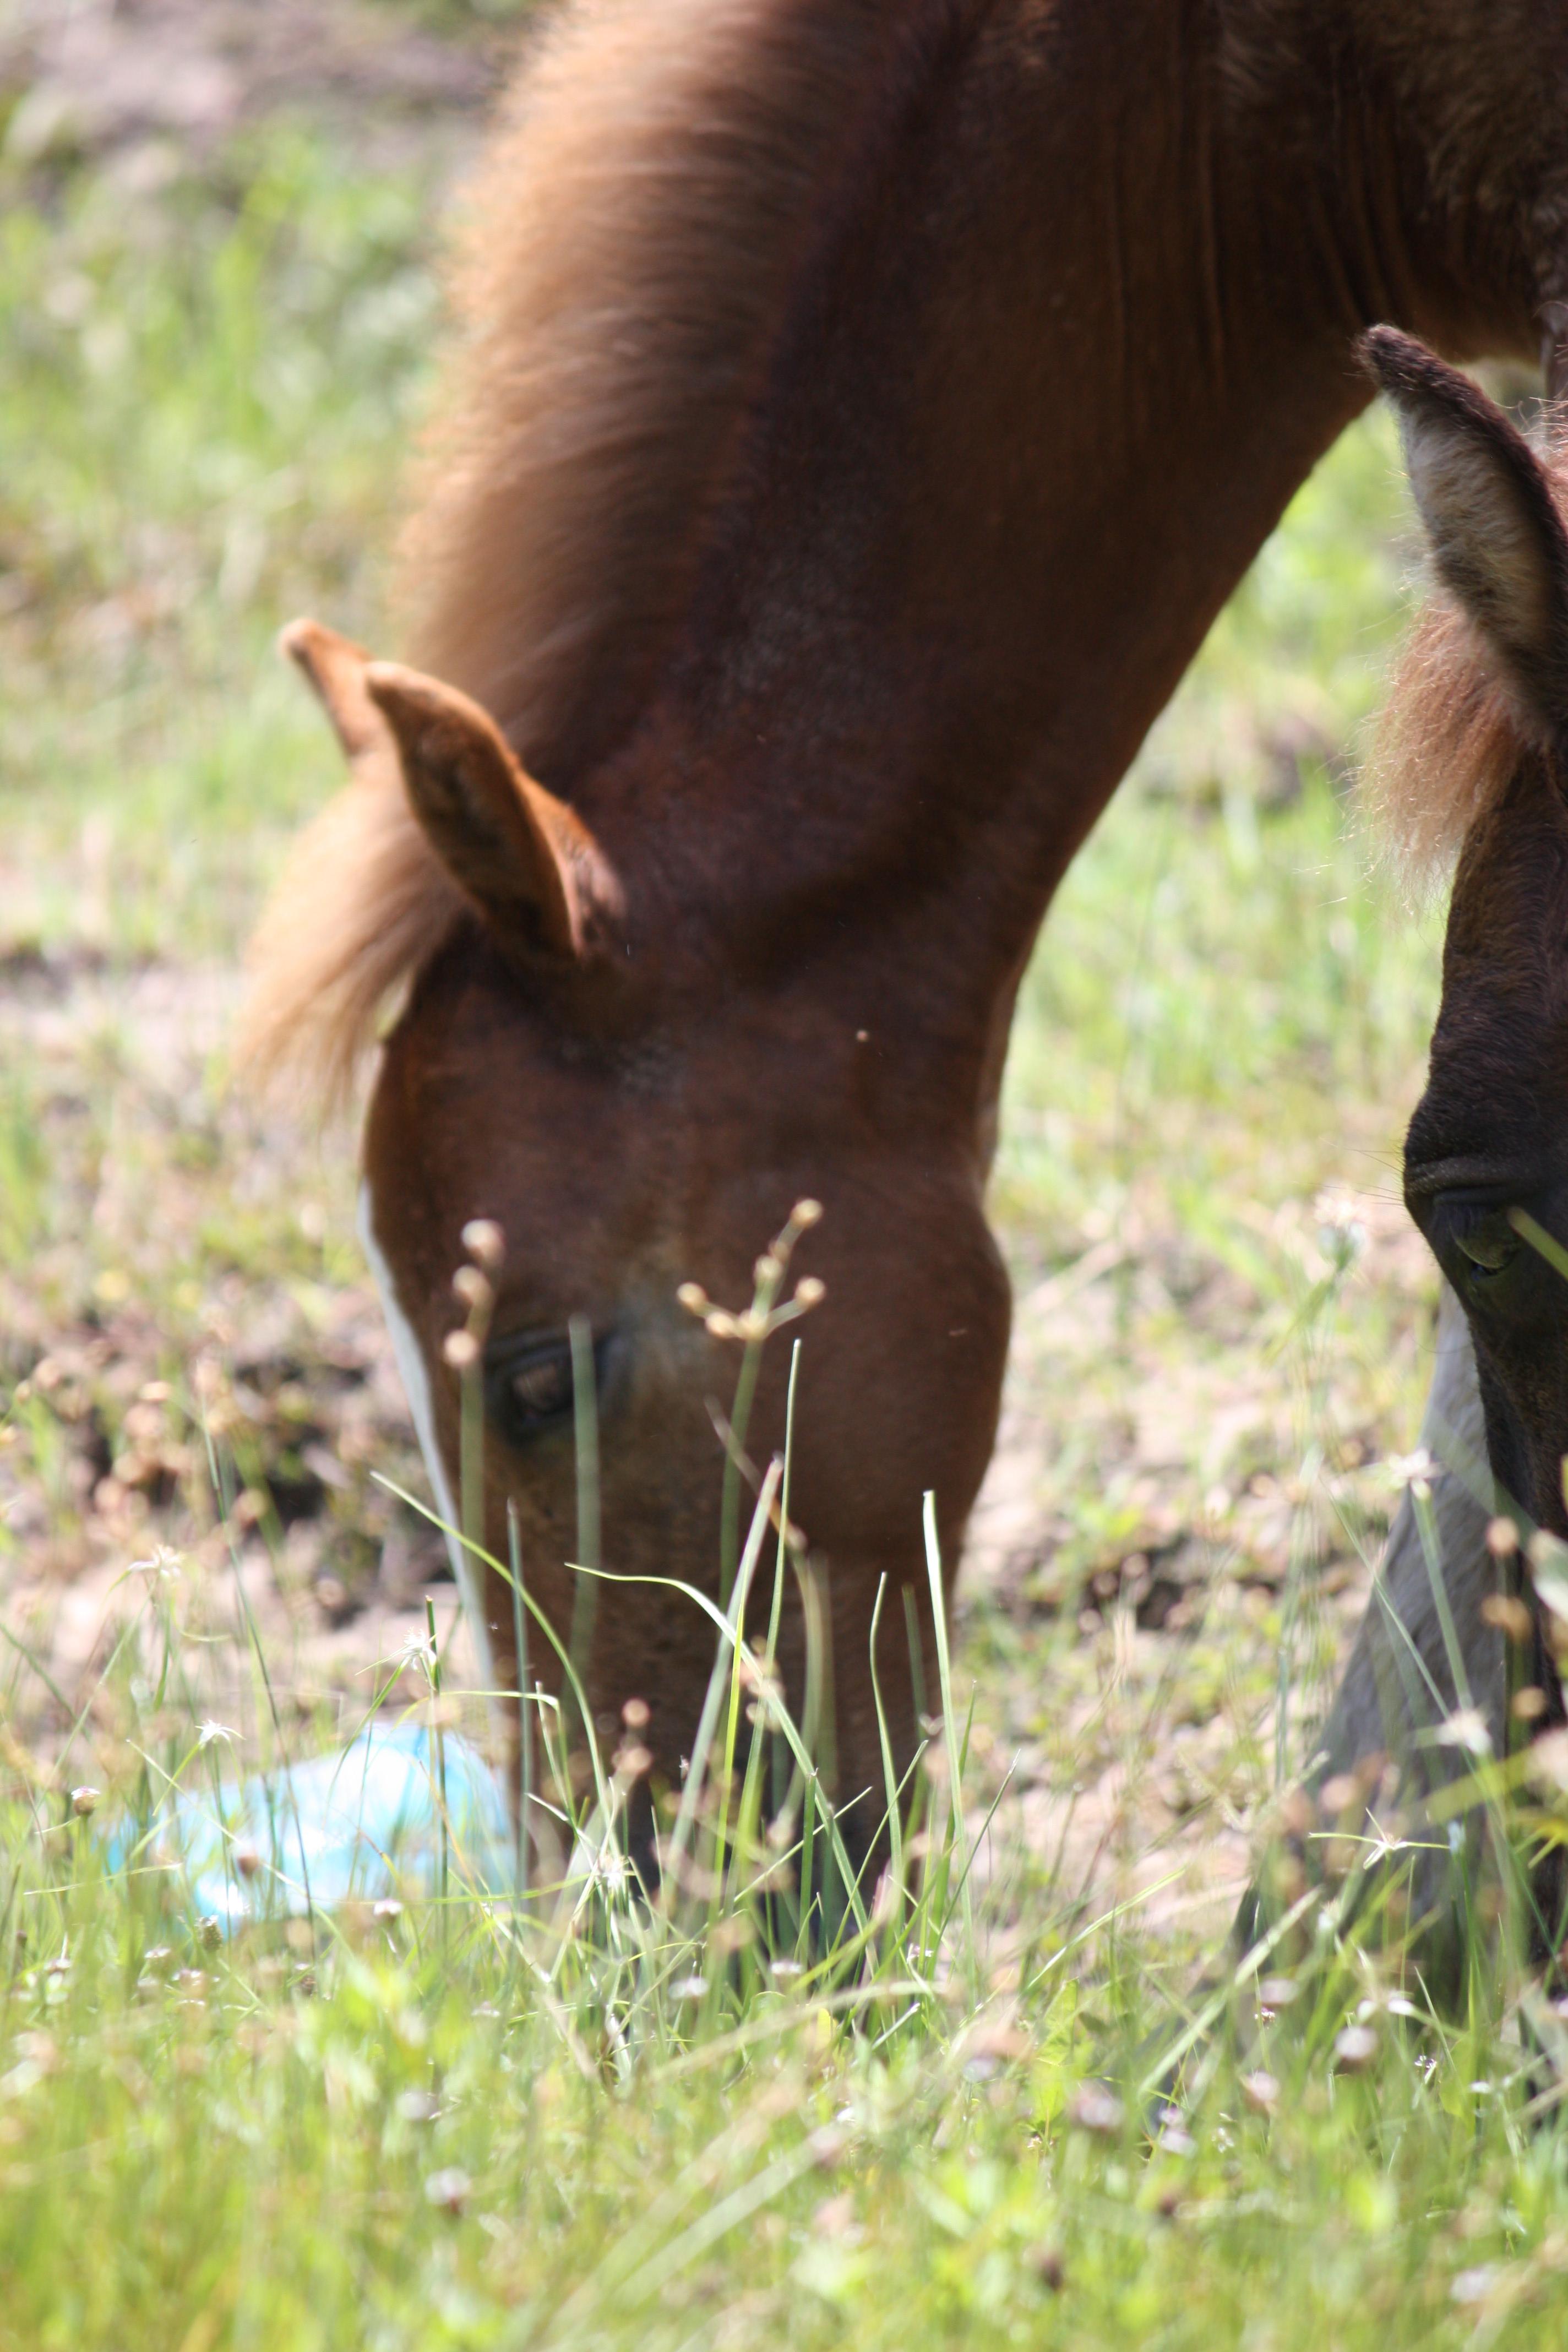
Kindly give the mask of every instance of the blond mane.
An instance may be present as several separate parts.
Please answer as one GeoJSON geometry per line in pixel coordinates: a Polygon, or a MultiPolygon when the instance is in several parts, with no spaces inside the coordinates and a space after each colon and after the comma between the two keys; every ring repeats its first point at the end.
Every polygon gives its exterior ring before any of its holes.
{"type": "MultiPolygon", "coordinates": [[[[563,792],[629,728],[726,488],[819,221],[833,211],[845,164],[866,150],[902,79],[875,68],[913,37],[922,11],[890,11],[874,0],[581,0],[536,44],[502,128],[464,202],[452,280],[459,332],[416,472],[414,512],[401,541],[397,597],[409,659],[482,702],[539,778],[563,792]]],[[[433,953],[463,903],[416,829],[395,776],[359,779],[299,842],[257,936],[243,1049],[260,1066],[289,1066],[329,1093],[344,1088],[389,992],[433,953]]]]}
{"type": "MultiPolygon", "coordinates": [[[[1480,639],[1458,605],[1438,590],[1418,614],[1372,740],[1366,774],[1369,800],[1383,830],[1407,872],[1418,883],[1432,880],[1452,863],[1474,821],[1502,796],[1533,736],[1530,719],[1503,683],[1480,639]]],[[[1547,446],[1536,447],[1559,510],[1568,524],[1568,416],[1560,403],[1549,412],[1547,446]]]]}
{"type": "Polygon", "coordinates": [[[1436,594],[1418,615],[1396,672],[1390,696],[1373,731],[1364,778],[1375,822],[1410,879],[1419,887],[1436,880],[1451,863],[1476,817],[1501,795],[1518,762],[1524,733],[1519,718],[1462,612],[1445,596],[1436,594]]]}

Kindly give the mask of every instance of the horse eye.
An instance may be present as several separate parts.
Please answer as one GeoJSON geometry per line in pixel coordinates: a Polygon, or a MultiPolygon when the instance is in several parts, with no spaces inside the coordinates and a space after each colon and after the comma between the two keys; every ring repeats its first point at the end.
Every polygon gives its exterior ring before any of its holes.
{"type": "Polygon", "coordinates": [[[1476,1274],[1484,1277],[1501,1273],[1518,1257],[1521,1244],[1513,1234],[1503,1234],[1483,1228],[1470,1234],[1459,1237],[1457,1245],[1476,1274]]]}
{"type": "Polygon", "coordinates": [[[517,1442],[570,1416],[575,1397],[570,1339],[563,1338],[521,1344],[503,1341],[493,1347],[487,1368],[486,1386],[491,1416],[504,1434],[517,1442]]]}
{"type": "MultiPolygon", "coordinates": [[[[521,1444],[551,1430],[572,1427],[576,1399],[572,1341],[568,1334],[517,1334],[492,1335],[486,1355],[484,1379],[487,1412],[493,1425],[509,1442],[521,1444]]],[[[595,1334],[592,1344],[594,1393],[602,1412],[616,1386],[615,1373],[623,1351],[613,1329],[595,1334]]]]}

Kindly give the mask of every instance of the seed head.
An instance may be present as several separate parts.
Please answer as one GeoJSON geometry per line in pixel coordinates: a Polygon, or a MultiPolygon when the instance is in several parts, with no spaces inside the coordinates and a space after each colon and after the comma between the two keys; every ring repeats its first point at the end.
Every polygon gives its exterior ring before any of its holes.
{"type": "Polygon", "coordinates": [[[1516,1644],[1522,1645],[1531,1639],[1534,1631],[1534,1622],[1528,1606],[1514,1595],[1490,1594],[1482,1601],[1480,1614],[1486,1623],[1502,1632],[1516,1644]]]}
{"type": "Polygon", "coordinates": [[[472,1314],[488,1316],[494,1307],[494,1291],[486,1275],[476,1265],[466,1265],[459,1267],[453,1276],[451,1286],[455,1296],[472,1314]]]}
{"type": "Polygon", "coordinates": [[[491,1220],[480,1218],[467,1222],[461,1231],[462,1244],[478,1265],[492,1275],[499,1271],[504,1261],[506,1248],[504,1233],[499,1224],[491,1220]]]}
{"type": "Polygon", "coordinates": [[[1486,1540],[1488,1550],[1494,1558],[1504,1559],[1511,1556],[1519,1549],[1519,1533],[1513,1519],[1499,1515],[1490,1520],[1486,1530],[1486,1540]]]}
{"type": "Polygon", "coordinates": [[[806,1276],[797,1283],[795,1293],[795,1303],[805,1310],[808,1310],[823,1301],[826,1294],[825,1282],[815,1276],[806,1276]]]}
{"type": "Polygon", "coordinates": [[[479,1343],[473,1334],[465,1329],[458,1329],[448,1334],[443,1343],[443,1355],[446,1361],[452,1369],[461,1373],[471,1370],[479,1363],[480,1353],[479,1343]]]}
{"type": "Polygon", "coordinates": [[[100,1801],[100,1791],[94,1787],[85,1785],[75,1788],[71,1792],[70,1801],[74,1813],[81,1817],[89,1816],[95,1811],[100,1801]]]}
{"type": "Polygon", "coordinates": [[[740,1337],[740,1328],[735,1317],[721,1309],[710,1309],[705,1317],[705,1327],[710,1336],[719,1339],[732,1339],[740,1337]]]}
{"type": "Polygon", "coordinates": [[[647,1702],[639,1697],[632,1697],[624,1704],[621,1711],[622,1720],[628,1731],[638,1732],[647,1728],[650,1720],[650,1709],[647,1702]]]}
{"type": "Polygon", "coordinates": [[[781,1278],[784,1269],[781,1260],[770,1251],[761,1255],[755,1263],[753,1270],[754,1281],[758,1286],[777,1282],[781,1278]]]}
{"type": "Polygon", "coordinates": [[[257,1875],[261,1866],[260,1857],[255,1847],[247,1843],[237,1844],[234,1851],[235,1867],[241,1876],[248,1882],[257,1875]]]}
{"type": "Polygon", "coordinates": [[[791,1213],[790,1223],[802,1233],[818,1223],[824,1213],[821,1202],[809,1197],[797,1201],[791,1213]]]}
{"type": "Polygon", "coordinates": [[[676,1295],[678,1302],[689,1312],[699,1317],[706,1317],[710,1311],[710,1301],[704,1289],[695,1282],[685,1282],[679,1286],[676,1295]]]}

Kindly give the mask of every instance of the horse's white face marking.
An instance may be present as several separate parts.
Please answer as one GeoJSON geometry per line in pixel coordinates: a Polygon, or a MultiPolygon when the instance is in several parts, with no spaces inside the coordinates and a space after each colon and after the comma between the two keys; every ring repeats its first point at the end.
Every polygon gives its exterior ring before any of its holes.
{"type": "Polygon", "coordinates": [[[373,1198],[368,1183],[361,1183],[358,1201],[357,1230],[379,1295],[438,1514],[447,1528],[446,1540],[454,1575],[471,1630],[479,1675],[487,1693],[497,1689],[489,1631],[480,1602],[479,1582],[470,1560],[454,1532],[460,1522],[436,1435],[428,1373],[418,1342],[400,1303],[392,1274],[374,1235],[373,1198]]]}

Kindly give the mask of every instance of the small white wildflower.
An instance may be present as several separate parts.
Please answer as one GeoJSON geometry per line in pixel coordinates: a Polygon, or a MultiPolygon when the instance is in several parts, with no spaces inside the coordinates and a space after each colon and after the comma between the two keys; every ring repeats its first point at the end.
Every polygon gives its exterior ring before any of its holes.
{"type": "Polygon", "coordinates": [[[1478,1757],[1488,1757],[1492,1751],[1492,1741],[1489,1727],[1479,1710],[1474,1706],[1458,1709],[1438,1727],[1435,1736],[1438,1744],[1458,1748],[1478,1757]]]}
{"type": "Polygon", "coordinates": [[[435,1645],[426,1633],[416,1633],[408,1637],[400,1654],[399,1664],[402,1670],[417,1672],[428,1679],[433,1679],[437,1661],[435,1645]]]}
{"type": "Polygon", "coordinates": [[[149,1557],[131,1563],[126,1572],[130,1574],[141,1574],[165,1580],[176,1580],[181,1574],[181,1556],[167,1545],[158,1544],[149,1557]]]}
{"type": "Polygon", "coordinates": [[[1341,2032],[1334,2042],[1334,2053],[1340,2070],[1349,2073],[1362,2073],[1377,2054],[1378,2036],[1370,2025],[1353,2024],[1341,2032]]]}
{"type": "Polygon", "coordinates": [[[1185,2126],[1185,2119],[1181,2110],[1173,2105],[1168,2104],[1162,2106],[1156,2118],[1156,2129],[1153,2135],[1153,2145],[1165,2153],[1183,2158],[1195,2153],[1196,2143],[1185,2126]]]}
{"type": "Polygon", "coordinates": [[[1407,1488],[1418,1498],[1424,1499],[1429,1496],[1432,1485],[1440,1474],[1440,1466],[1426,1448],[1418,1447],[1408,1455],[1390,1457],[1384,1467],[1390,1485],[1398,1489],[1407,1488]]]}
{"type": "Polygon", "coordinates": [[[444,2209],[455,2216],[461,2215],[471,2190],[471,2180],[461,2168],[454,2167],[442,2169],[431,2175],[425,2183],[425,2195],[431,2204],[444,2209]]]}
{"type": "Polygon", "coordinates": [[[216,1741],[220,1739],[232,1745],[238,1736],[235,1730],[213,1719],[208,1719],[202,1722],[198,1728],[198,1747],[205,1750],[216,1741]]]}
{"type": "Polygon", "coordinates": [[[1324,1256],[1342,1274],[1364,1251],[1369,1238],[1366,1228],[1357,1213],[1354,1196],[1343,1188],[1331,1186],[1320,1193],[1312,1210],[1317,1223],[1319,1245],[1324,1256]]]}
{"type": "Polygon", "coordinates": [[[1103,2136],[1110,2136],[1121,2131],[1125,2112],[1121,2100],[1102,2084],[1090,2081],[1079,2085],[1068,2105],[1068,2119],[1081,2129],[1103,2136]]]}
{"type": "Polygon", "coordinates": [[[607,1895],[614,1895],[626,1884],[631,1873],[631,1863],[622,1852],[606,1843],[588,1856],[585,1874],[592,1885],[607,1895]]]}

